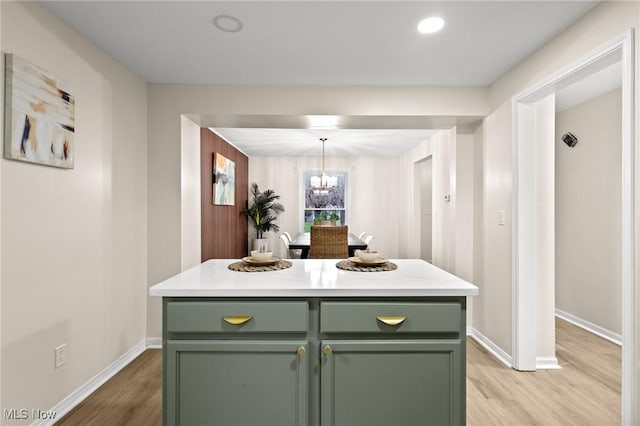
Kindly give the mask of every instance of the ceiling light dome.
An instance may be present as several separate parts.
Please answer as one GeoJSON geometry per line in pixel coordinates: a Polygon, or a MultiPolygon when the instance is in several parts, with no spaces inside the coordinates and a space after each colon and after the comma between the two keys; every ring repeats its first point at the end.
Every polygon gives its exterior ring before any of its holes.
{"type": "Polygon", "coordinates": [[[218,15],[213,18],[213,23],[215,27],[222,31],[232,33],[241,31],[243,29],[243,25],[241,21],[237,18],[233,16],[229,15],[218,15]]]}
{"type": "Polygon", "coordinates": [[[419,23],[417,28],[420,33],[425,34],[435,33],[443,28],[445,23],[443,18],[437,17],[430,17],[423,20],[419,23]]]}

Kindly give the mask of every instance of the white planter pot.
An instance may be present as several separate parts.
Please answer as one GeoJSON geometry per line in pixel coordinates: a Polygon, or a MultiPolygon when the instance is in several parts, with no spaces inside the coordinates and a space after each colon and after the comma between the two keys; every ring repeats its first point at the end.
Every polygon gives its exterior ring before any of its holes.
{"type": "Polygon", "coordinates": [[[265,251],[269,251],[268,248],[268,243],[267,245],[268,240],[265,238],[263,238],[259,239],[257,238],[253,240],[252,250],[259,250],[261,246],[264,246],[265,247],[265,251]]]}

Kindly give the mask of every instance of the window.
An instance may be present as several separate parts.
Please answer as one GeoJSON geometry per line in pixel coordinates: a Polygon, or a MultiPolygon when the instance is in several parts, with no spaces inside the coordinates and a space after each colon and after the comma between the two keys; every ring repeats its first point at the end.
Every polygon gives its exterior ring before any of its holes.
{"type": "Polygon", "coordinates": [[[310,232],[310,228],[314,221],[323,219],[330,220],[331,213],[338,216],[337,224],[346,224],[346,192],[347,172],[331,172],[326,174],[336,178],[337,184],[335,187],[321,191],[311,189],[311,179],[318,176],[318,171],[306,171],[303,173],[304,193],[304,199],[303,220],[305,232],[310,232]]]}

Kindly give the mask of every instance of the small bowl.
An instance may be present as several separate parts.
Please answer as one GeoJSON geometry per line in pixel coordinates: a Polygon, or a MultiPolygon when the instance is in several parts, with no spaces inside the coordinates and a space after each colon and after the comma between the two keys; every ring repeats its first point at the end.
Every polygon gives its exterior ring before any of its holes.
{"type": "Polygon", "coordinates": [[[267,261],[272,259],[273,252],[269,251],[265,252],[261,252],[258,250],[252,250],[251,253],[251,258],[258,261],[267,261]]]}
{"type": "Polygon", "coordinates": [[[357,256],[362,262],[369,263],[375,262],[376,260],[380,259],[379,252],[377,251],[372,251],[368,252],[364,250],[360,250],[359,252],[358,250],[357,256]]]}

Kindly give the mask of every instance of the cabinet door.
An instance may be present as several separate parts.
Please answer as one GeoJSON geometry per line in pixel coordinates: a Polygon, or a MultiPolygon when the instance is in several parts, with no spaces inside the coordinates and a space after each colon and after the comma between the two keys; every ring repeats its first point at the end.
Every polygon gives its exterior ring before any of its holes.
{"type": "Polygon", "coordinates": [[[308,424],[308,341],[168,341],[166,347],[165,407],[164,425],[190,425],[245,426],[249,425],[298,426],[308,424]]]}
{"type": "Polygon", "coordinates": [[[413,426],[461,425],[465,423],[464,402],[465,393],[461,364],[462,348],[459,340],[395,340],[391,341],[329,340],[322,342],[321,399],[321,426],[383,426],[394,425],[413,426]]]}

